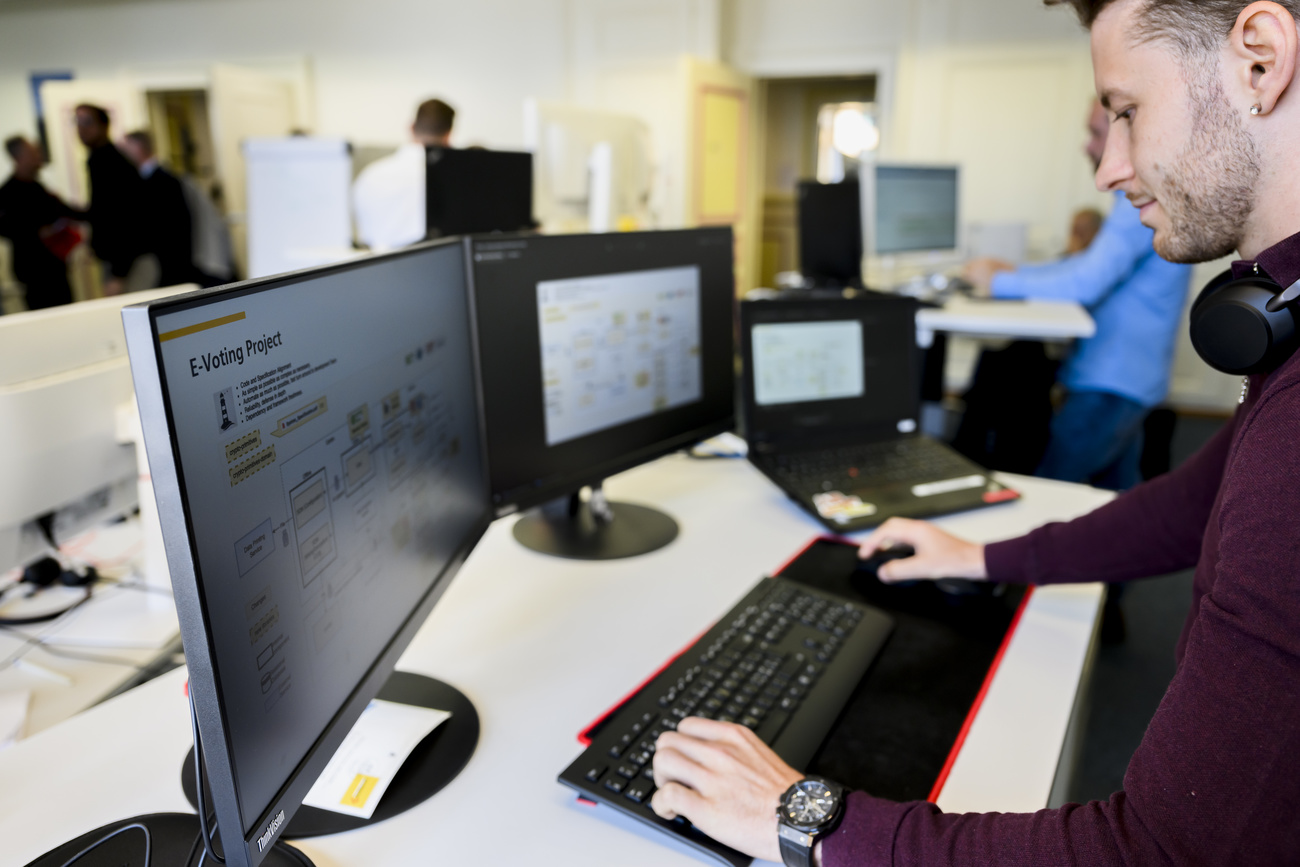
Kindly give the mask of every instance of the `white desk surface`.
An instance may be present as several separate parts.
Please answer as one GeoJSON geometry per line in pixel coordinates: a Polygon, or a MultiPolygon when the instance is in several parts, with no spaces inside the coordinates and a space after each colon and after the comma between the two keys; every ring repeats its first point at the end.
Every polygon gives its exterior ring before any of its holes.
{"type": "Polygon", "coordinates": [[[1095,332],[1095,324],[1090,315],[1078,303],[1040,300],[977,300],[956,294],[940,308],[921,308],[917,314],[918,331],[939,331],[975,337],[1025,339],[1057,341],[1091,337],[1095,332]]]}
{"type": "MultiPolygon", "coordinates": [[[[474,702],[481,718],[481,739],[470,765],[444,790],[416,809],[367,829],[296,843],[320,867],[407,865],[436,857],[439,863],[689,865],[703,862],[663,837],[601,808],[584,807],[554,778],[580,751],[576,733],[728,609],[762,575],[778,568],[820,529],[743,460],[698,461],[677,454],[613,478],[605,487],[612,498],[654,504],[677,517],[682,535],[664,550],[626,561],[584,564],[531,553],[513,542],[510,517],[495,522],[404,655],[399,668],[439,677],[461,688],[474,702]]],[[[124,816],[170,810],[190,812],[179,785],[180,766],[191,742],[181,668],[0,752],[0,865],[21,865],[79,833],[124,816]]],[[[1036,590],[939,801],[949,810],[1033,810],[1046,804],[1099,604],[1099,585],[1036,590]]],[[[971,538],[989,540],[1015,535],[1046,521],[1077,516],[1108,500],[1109,492],[1037,479],[1009,477],[1024,500],[943,519],[941,525],[971,538]]]]}
{"type": "Polygon", "coordinates": [[[180,636],[174,603],[169,592],[144,586],[135,569],[141,552],[139,520],[133,520],[88,531],[64,546],[64,552],[95,565],[112,583],[97,583],[90,600],[52,621],[0,630],[0,694],[22,691],[31,692],[24,735],[30,736],[84,710],[134,676],[139,668],[153,661],[165,646],[180,636]]]}

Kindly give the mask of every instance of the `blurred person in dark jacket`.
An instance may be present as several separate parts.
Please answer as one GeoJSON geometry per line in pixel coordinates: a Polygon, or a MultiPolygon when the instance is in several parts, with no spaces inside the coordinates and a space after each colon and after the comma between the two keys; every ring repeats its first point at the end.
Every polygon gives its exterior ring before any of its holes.
{"type": "Polygon", "coordinates": [[[104,294],[111,295],[151,288],[157,285],[157,263],[151,256],[146,259],[145,220],[142,206],[145,198],[144,183],[137,170],[112,143],[109,137],[109,116],[102,107],[83,103],[74,110],[79,139],[90,151],[87,161],[90,190],[90,202],[87,214],[92,229],[91,246],[95,255],[105,263],[104,294]]]}
{"type": "Polygon", "coordinates": [[[194,262],[193,220],[182,182],[178,177],[161,166],[156,156],[151,134],[143,130],[127,133],[122,142],[122,153],[136,168],[144,183],[143,210],[145,248],[157,257],[159,266],[158,282],[162,287],[198,280],[194,262]]]}
{"type": "Polygon", "coordinates": [[[38,173],[46,162],[40,148],[20,135],[5,140],[5,149],[13,164],[13,172],[0,188],[0,234],[11,242],[14,277],[25,286],[27,308],[34,310],[70,303],[73,299],[65,262],[51,247],[56,237],[67,232],[69,222],[79,215],[38,181],[38,173]]]}

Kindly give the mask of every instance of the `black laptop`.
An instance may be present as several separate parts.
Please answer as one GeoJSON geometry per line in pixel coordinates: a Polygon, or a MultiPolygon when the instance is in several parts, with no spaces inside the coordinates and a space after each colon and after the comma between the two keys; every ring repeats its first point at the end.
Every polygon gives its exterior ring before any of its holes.
{"type": "Polygon", "coordinates": [[[1020,494],[994,480],[989,472],[942,443],[920,433],[920,377],[922,358],[915,340],[915,299],[873,294],[855,299],[807,299],[742,302],[741,307],[742,348],[744,360],[744,422],[750,461],[825,526],[839,533],[867,529],[893,516],[928,517],[1017,499],[1020,494]]]}

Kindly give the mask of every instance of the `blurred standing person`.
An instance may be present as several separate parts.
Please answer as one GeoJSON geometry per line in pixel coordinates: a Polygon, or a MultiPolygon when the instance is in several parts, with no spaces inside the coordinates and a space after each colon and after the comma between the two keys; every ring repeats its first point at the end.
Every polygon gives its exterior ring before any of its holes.
{"type": "Polygon", "coordinates": [[[157,261],[147,254],[144,241],[143,182],[138,172],[109,139],[109,116],[102,107],[84,103],[74,109],[79,140],[91,151],[86,161],[90,184],[90,202],[87,214],[92,229],[91,246],[96,256],[104,262],[104,294],[111,295],[151,288],[157,285],[157,261]]]}
{"type": "Polygon", "coordinates": [[[364,244],[376,251],[388,250],[418,242],[427,235],[426,192],[426,148],[430,146],[449,147],[456,111],[441,99],[431,99],[420,103],[411,129],[412,141],[401,147],[393,154],[368,165],[358,176],[353,187],[353,206],[358,235],[364,244]]]}
{"type": "Polygon", "coordinates": [[[194,264],[193,219],[181,180],[160,165],[155,153],[152,137],[148,132],[140,130],[129,133],[123,139],[122,152],[135,167],[144,182],[143,211],[145,248],[157,257],[159,267],[158,286],[170,286],[199,280],[194,264]]]}
{"type": "Polygon", "coordinates": [[[21,136],[13,136],[5,141],[5,149],[13,164],[13,173],[0,188],[0,234],[11,242],[14,277],[25,287],[27,308],[33,310],[71,303],[73,299],[65,262],[46,242],[65,230],[68,222],[79,215],[38,181],[38,173],[45,163],[43,154],[36,145],[21,136]]]}

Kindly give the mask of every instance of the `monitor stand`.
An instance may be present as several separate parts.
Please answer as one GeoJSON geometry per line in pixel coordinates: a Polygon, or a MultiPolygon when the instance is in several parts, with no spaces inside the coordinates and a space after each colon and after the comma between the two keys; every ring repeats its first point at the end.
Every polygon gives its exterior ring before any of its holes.
{"type": "MultiPolygon", "coordinates": [[[[31,862],[27,867],[66,867],[75,863],[75,867],[197,867],[204,863],[200,824],[196,814],[160,813],[120,820],[86,833],[31,862]]],[[[261,864],[265,867],[313,867],[313,863],[301,852],[282,843],[276,843],[261,864]]]]}
{"type": "Polygon", "coordinates": [[[673,541],[680,530],[671,516],[650,507],[606,500],[600,483],[592,486],[590,498],[584,501],[578,492],[547,503],[523,516],[515,523],[513,531],[516,540],[529,549],[546,554],[579,560],[603,560],[627,558],[655,551],[673,541]]]}
{"type": "MultiPolygon", "coordinates": [[[[478,715],[471,701],[456,688],[438,680],[409,672],[395,671],[377,694],[376,698],[397,703],[449,711],[451,716],[426,737],[407,758],[369,820],[304,805],[294,814],[281,837],[288,839],[299,839],[338,833],[366,826],[399,814],[425,801],[454,779],[467,764],[476,747],[480,729],[478,715]]],[[[191,805],[196,805],[194,757],[192,748],[182,767],[181,782],[184,793],[191,805]]],[[[211,797],[204,779],[205,802],[211,805],[211,797]]]]}

